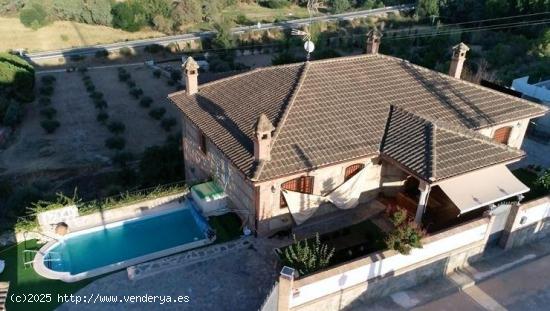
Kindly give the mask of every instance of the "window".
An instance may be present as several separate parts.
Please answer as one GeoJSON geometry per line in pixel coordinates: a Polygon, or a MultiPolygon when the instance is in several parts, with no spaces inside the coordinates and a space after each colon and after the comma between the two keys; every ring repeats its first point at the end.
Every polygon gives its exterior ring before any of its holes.
{"type": "Polygon", "coordinates": [[[511,133],[512,127],[503,127],[498,129],[494,132],[493,139],[498,142],[507,145],[511,133]]]}
{"type": "Polygon", "coordinates": [[[355,164],[348,166],[345,170],[344,181],[346,181],[348,180],[356,174],[362,169],[363,169],[365,165],[360,163],[359,164],[355,164]]]}
{"type": "Polygon", "coordinates": [[[205,154],[207,153],[206,140],[206,138],[203,132],[200,132],[199,135],[199,149],[205,154]]]}
{"type": "MultiPolygon", "coordinates": [[[[287,181],[281,185],[281,189],[309,194],[312,194],[313,192],[314,177],[310,176],[302,176],[295,179],[287,181]]],[[[282,193],[280,195],[280,207],[283,208],[287,207],[287,204],[282,193]]]]}

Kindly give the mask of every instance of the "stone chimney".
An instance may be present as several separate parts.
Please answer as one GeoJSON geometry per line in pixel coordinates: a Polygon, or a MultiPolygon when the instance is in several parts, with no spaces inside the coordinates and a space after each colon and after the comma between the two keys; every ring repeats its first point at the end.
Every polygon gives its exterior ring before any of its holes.
{"type": "Polygon", "coordinates": [[[268,162],[271,158],[270,153],[271,149],[272,133],[275,128],[273,126],[265,114],[261,114],[258,119],[256,123],[255,129],[254,146],[254,159],[259,162],[264,160],[268,162]]]}
{"type": "Polygon", "coordinates": [[[466,54],[470,49],[467,45],[461,42],[461,43],[453,47],[452,50],[453,51],[451,63],[449,70],[449,75],[459,79],[461,78],[462,71],[464,62],[466,58],[466,54]]]}
{"type": "Polygon", "coordinates": [[[198,92],[198,74],[199,66],[195,60],[189,56],[183,65],[183,74],[185,78],[186,90],[186,95],[190,95],[194,94],[198,92]]]}
{"type": "Polygon", "coordinates": [[[376,29],[373,29],[367,33],[366,52],[366,54],[378,54],[378,52],[382,36],[382,33],[376,29]]]}

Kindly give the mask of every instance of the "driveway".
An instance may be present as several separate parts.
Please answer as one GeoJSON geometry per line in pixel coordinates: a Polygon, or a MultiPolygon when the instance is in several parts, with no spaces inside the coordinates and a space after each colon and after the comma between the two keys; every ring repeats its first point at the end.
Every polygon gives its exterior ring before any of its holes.
{"type": "Polygon", "coordinates": [[[278,275],[276,258],[273,249],[279,241],[259,239],[252,239],[252,243],[249,247],[229,252],[221,256],[183,267],[177,267],[134,281],[130,281],[125,270],[106,276],[93,282],[75,294],[83,300],[91,299],[88,303],[80,302],[79,304],[68,302],[60,306],[57,310],[226,310],[258,310],[271,289],[278,275]],[[118,302],[99,302],[99,300],[116,298],[118,302]],[[188,302],[174,302],[180,296],[179,300],[186,300],[184,296],[188,296],[188,302]],[[138,302],[147,298],[151,302],[138,302]],[[167,295],[172,302],[167,303],[167,295]],[[132,298],[136,302],[129,302],[132,298]]]}

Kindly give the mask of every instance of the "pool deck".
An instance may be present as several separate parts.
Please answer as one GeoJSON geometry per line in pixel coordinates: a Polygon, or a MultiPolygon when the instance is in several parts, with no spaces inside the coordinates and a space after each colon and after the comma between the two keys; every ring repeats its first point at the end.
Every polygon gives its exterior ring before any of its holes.
{"type": "Polygon", "coordinates": [[[269,239],[251,238],[249,247],[239,249],[235,251],[228,250],[223,256],[217,256],[189,265],[177,266],[133,281],[129,280],[126,270],[111,274],[94,281],[79,291],[75,295],[87,296],[94,295],[117,295],[121,300],[123,295],[152,295],[189,296],[189,302],[183,303],[160,304],[151,302],[147,303],[102,303],[90,304],[84,303],[76,304],[68,302],[60,306],[57,310],[63,311],[70,310],[203,310],[226,310],[237,311],[258,310],[276,280],[278,276],[276,267],[277,261],[273,248],[278,247],[289,242],[276,239],[269,239]]]}

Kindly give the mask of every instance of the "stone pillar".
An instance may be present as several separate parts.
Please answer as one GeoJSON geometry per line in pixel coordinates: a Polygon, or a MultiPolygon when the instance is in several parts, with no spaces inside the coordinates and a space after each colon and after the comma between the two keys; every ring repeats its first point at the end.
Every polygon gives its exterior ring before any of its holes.
{"type": "Polygon", "coordinates": [[[503,231],[499,241],[499,245],[501,248],[508,249],[512,247],[514,242],[513,235],[513,231],[515,231],[518,222],[516,220],[520,213],[521,208],[521,204],[514,204],[511,208],[503,231]]]}
{"type": "Polygon", "coordinates": [[[420,181],[419,187],[420,193],[420,195],[416,212],[415,221],[418,225],[422,224],[422,218],[426,208],[428,201],[429,193],[431,189],[431,186],[427,183],[423,181],[420,181]]]}
{"type": "Polygon", "coordinates": [[[278,301],[278,311],[286,311],[290,310],[290,300],[292,293],[293,287],[294,275],[295,269],[285,266],[281,270],[279,278],[278,301]]]}
{"type": "Polygon", "coordinates": [[[469,50],[468,46],[461,42],[461,43],[457,45],[452,48],[453,52],[452,56],[451,63],[449,70],[449,75],[458,79],[462,78],[461,77],[463,67],[465,59],[466,59],[466,54],[469,50]]]}

